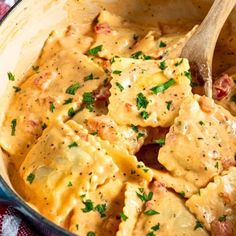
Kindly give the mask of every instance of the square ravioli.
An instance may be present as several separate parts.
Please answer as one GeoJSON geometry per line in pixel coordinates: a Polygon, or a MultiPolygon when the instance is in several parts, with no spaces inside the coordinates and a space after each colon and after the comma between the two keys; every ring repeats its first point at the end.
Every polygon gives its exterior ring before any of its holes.
{"type": "MultiPolygon", "coordinates": [[[[204,96],[202,97],[196,95],[188,98],[182,103],[179,114],[166,137],[165,145],[159,150],[158,161],[175,177],[181,178],[193,185],[198,189],[207,185],[209,181],[211,181],[214,176],[218,175],[224,170],[235,165],[236,141],[236,118],[231,115],[227,110],[215,104],[213,100],[204,96]]],[[[181,192],[185,192],[188,196],[195,192],[188,192],[195,189],[193,188],[190,189],[186,188],[181,190],[181,192]]],[[[179,185],[173,188],[179,192],[179,185]]]]}
{"type": "Polygon", "coordinates": [[[152,60],[128,59],[122,58],[116,58],[112,64],[112,77],[111,84],[112,86],[110,90],[111,94],[109,101],[108,114],[118,123],[123,125],[132,124],[144,127],[150,126],[155,127],[159,126],[168,127],[173,124],[174,119],[178,114],[179,108],[184,98],[190,95],[191,93],[189,66],[187,59],[178,58],[173,60],[160,61],[152,60]]]}
{"type": "Polygon", "coordinates": [[[190,210],[200,221],[204,223],[205,227],[209,230],[211,230],[212,234],[218,236],[227,235],[236,235],[236,167],[232,167],[226,172],[222,173],[222,175],[214,178],[214,182],[209,183],[206,188],[200,190],[198,194],[193,195],[186,203],[186,205],[190,210]]]}
{"type": "Polygon", "coordinates": [[[139,25],[128,22],[121,17],[110,13],[110,12],[103,10],[98,17],[97,23],[94,28],[96,34],[95,43],[93,44],[88,52],[90,53],[92,49],[99,49],[98,56],[105,58],[110,59],[115,56],[129,56],[132,54],[131,47],[136,43],[138,39],[143,37],[150,30],[152,30],[154,35],[155,34],[157,38],[161,35],[161,31],[158,24],[154,27],[146,26],[145,29],[140,27],[139,25]]]}

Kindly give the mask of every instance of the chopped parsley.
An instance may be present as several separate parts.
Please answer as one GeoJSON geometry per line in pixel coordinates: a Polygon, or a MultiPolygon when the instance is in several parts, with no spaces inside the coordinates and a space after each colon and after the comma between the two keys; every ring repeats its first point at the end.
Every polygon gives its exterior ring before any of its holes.
{"type": "Polygon", "coordinates": [[[95,233],[91,231],[90,230],[87,234],[87,236],[95,236],[95,233]]]}
{"type": "Polygon", "coordinates": [[[154,210],[148,210],[144,212],[144,214],[150,216],[160,214],[160,213],[154,210]]]}
{"type": "Polygon", "coordinates": [[[139,164],[138,163],[137,168],[141,168],[146,174],[149,170],[150,169],[145,166],[140,164],[139,164]]]}
{"type": "Polygon", "coordinates": [[[189,71],[185,71],[184,74],[189,80],[192,80],[192,77],[190,72],[189,71]]]}
{"type": "Polygon", "coordinates": [[[134,125],[134,124],[131,124],[131,127],[134,132],[138,133],[139,132],[138,128],[139,127],[134,125]]]}
{"type": "Polygon", "coordinates": [[[167,44],[165,42],[161,41],[160,41],[159,46],[159,48],[163,48],[167,46],[167,44]]]}
{"type": "Polygon", "coordinates": [[[68,94],[75,95],[76,91],[80,88],[81,85],[78,83],[76,83],[72,85],[67,88],[66,93],[68,94]]]}
{"type": "Polygon", "coordinates": [[[16,86],[13,86],[14,90],[15,88],[15,93],[19,92],[20,90],[21,92],[21,88],[16,86]]]}
{"type": "Polygon", "coordinates": [[[173,79],[172,79],[168,80],[168,81],[164,83],[159,85],[152,88],[151,87],[151,91],[155,94],[159,94],[157,93],[163,92],[173,85],[175,84],[175,80],[173,79]]]}
{"type": "Polygon", "coordinates": [[[85,92],[83,95],[83,103],[88,104],[86,105],[90,105],[94,103],[94,97],[92,92],[85,92]]]}
{"type": "Polygon", "coordinates": [[[231,95],[230,101],[234,102],[235,104],[236,102],[236,92],[232,97],[231,95]]]}
{"type": "Polygon", "coordinates": [[[113,57],[112,58],[110,61],[112,65],[115,61],[115,58],[120,58],[117,56],[115,56],[113,57]]]}
{"type": "Polygon", "coordinates": [[[121,75],[122,71],[118,70],[116,70],[112,72],[114,74],[121,75]]]}
{"type": "Polygon", "coordinates": [[[161,139],[154,140],[153,143],[156,144],[157,144],[161,146],[165,145],[165,139],[163,138],[159,138],[161,139]]]}
{"type": "Polygon", "coordinates": [[[150,228],[155,231],[156,231],[160,229],[160,223],[157,224],[150,228]]]}
{"type": "Polygon", "coordinates": [[[195,228],[194,226],[194,230],[197,230],[199,228],[203,228],[203,224],[201,222],[197,220],[196,223],[195,228]]]}
{"type": "Polygon", "coordinates": [[[90,135],[96,136],[97,134],[98,136],[98,131],[90,133],[90,135]]]}
{"type": "Polygon", "coordinates": [[[121,92],[125,89],[124,88],[119,82],[117,82],[115,83],[117,87],[118,87],[121,92]]]}
{"type": "Polygon", "coordinates": [[[139,111],[142,107],[143,108],[146,109],[149,103],[145,96],[144,97],[143,93],[139,93],[137,96],[136,100],[136,104],[139,111]]]}
{"type": "Polygon", "coordinates": [[[181,197],[185,197],[185,193],[186,192],[182,191],[179,193],[181,197]]]}
{"type": "Polygon", "coordinates": [[[94,78],[92,72],[91,74],[85,77],[84,76],[84,81],[87,81],[95,79],[94,78]]]}
{"type": "Polygon", "coordinates": [[[15,136],[16,130],[17,121],[18,120],[14,119],[11,121],[11,136],[15,136]]]}
{"type": "Polygon", "coordinates": [[[172,101],[168,101],[167,100],[166,105],[167,110],[170,110],[172,103],[172,101]]]}
{"type": "Polygon", "coordinates": [[[153,194],[153,192],[149,192],[148,194],[145,193],[143,188],[139,188],[139,192],[136,192],[137,196],[139,197],[141,201],[146,202],[147,202],[151,200],[152,200],[153,194]]]}
{"type": "Polygon", "coordinates": [[[72,143],[67,146],[70,148],[74,147],[78,147],[78,144],[75,142],[72,143]]]}
{"type": "Polygon", "coordinates": [[[68,115],[69,117],[73,117],[75,114],[76,113],[73,107],[71,107],[68,111],[68,115]]]}
{"type": "Polygon", "coordinates": [[[122,212],[120,213],[119,214],[122,221],[125,221],[129,218],[122,212]]]}
{"type": "Polygon", "coordinates": [[[160,62],[159,68],[162,70],[165,70],[167,68],[166,63],[167,62],[164,61],[160,62]]]}
{"type": "Polygon", "coordinates": [[[55,109],[55,105],[52,103],[50,103],[50,111],[53,113],[55,109]]]}
{"type": "Polygon", "coordinates": [[[37,73],[39,73],[39,66],[38,65],[36,66],[32,66],[32,70],[36,72],[37,73]]]}
{"type": "Polygon", "coordinates": [[[31,173],[27,176],[27,180],[31,185],[32,183],[33,182],[35,178],[35,174],[31,173]]]}
{"type": "Polygon", "coordinates": [[[134,53],[131,55],[131,58],[136,59],[150,60],[151,58],[152,57],[145,55],[142,51],[138,51],[134,53]]]}
{"type": "Polygon", "coordinates": [[[226,215],[223,215],[221,216],[217,219],[221,222],[227,221],[226,220],[226,215]]]}
{"type": "Polygon", "coordinates": [[[149,115],[148,112],[144,111],[142,111],[141,113],[140,111],[140,115],[144,120],[148,119],[149,115]]]}
{"type": "Polygon", "coordinates": [[[146,236],[155,236],[155,233],[152,231],[148,233],[147,232],[146,236]]]}
{"type": "Polygon", "coordinates": [[[67,186],[70,187],[72,187],[73,186],[71,181],[69,181],[67,186]]]}
{"type": "Polygon", "coordinates": [[[9,72],[6,74],[8,75],[8,79],[11,81],[15,81],[15,77],[13,73],[9,72]]]}
{"type": "Polygon", "coordinates": [[[98,52],[102,51],[103,47],[103,45],[99,45],[99,46],[89,49],[88,53],[89,55],[93,55],[94,56],[98,54],[98,52]]]}
{"type": "Polygon", "coordinates": [[[74,98],[69,98],[65,100],[63,104],[64,105],[72,103],[73,99],[74,98]]]}
{"type": "Polygon", "coordinates": [[[175,65],[176,67],[182,64],[183,62],[183,57],[181,60],[175,63],[175,65]]]}
{"type": "Polygon", "coordinates": [[[217,169],[219,169],[219,163],[217,161],[214,167],[217,169]]]}
{"type": "Polygon", "coordinates": [[[106,204],[99,204],[93,209],[98,212],[99,212],[99,213],[101,217],[102,218],[106,216],[105,212],[106,210],[106,204]]]}
{"type": "Polygon", "coordinates": [[[93,202],[89,199],[85,200],[87,201],[83,201],[83,203],[85,206],[85,208],[81,209],[84,213],[87,213],[93,210],[94,209],[93,202]]]}
{"type": "Polygon", "coordinates": [[[145,134],[143,133],[138,133],[137,139],[139,140],[140,138],[144,137],[145,134]]]}

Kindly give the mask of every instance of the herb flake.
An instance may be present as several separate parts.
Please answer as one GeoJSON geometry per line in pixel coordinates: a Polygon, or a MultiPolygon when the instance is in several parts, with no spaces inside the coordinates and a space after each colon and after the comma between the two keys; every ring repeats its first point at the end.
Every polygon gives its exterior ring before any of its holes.
{"type": "Polygon", "coordinates": [[[67,94],[75,95],[76,91],[81,87],[79,83],[76,83],[72,85],[67,88],[66,91],[67,94]]]}
{"type": "Polygon", "coordinates": [[[91,55],[95,56],[99,53],[98,52],[102,51],[103,47],[103,45],[98,45],[100,46],[97,46],[93,48],[89,49],[88,54],[91,55]]]}
{"type": "Polygon", "coordinates": [[[163,92],[173,85],[175,84],[175,80],[173,79],[172,79],[168,80],[168,81],[164,83],[159,85],[152,88],[151,87],[151,91],[155,94],[159,94],[157,93],[163,92]]]}

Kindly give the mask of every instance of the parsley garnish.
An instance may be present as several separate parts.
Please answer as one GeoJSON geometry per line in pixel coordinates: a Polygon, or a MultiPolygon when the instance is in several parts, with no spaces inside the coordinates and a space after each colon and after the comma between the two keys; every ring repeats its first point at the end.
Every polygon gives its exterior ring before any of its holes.
{"type": "Polygon", "coordinates": [[[175,65],[176,67],[182,64],[183,60],[183,57],[181,60],[175,63],[175,65]]]}
{"type": "Polygon", "coordinates": [[[80,88],[80,84],[78,83],[76,83],[72,85],[67,88],[66,93],[68,94],[75,95],[76,91],[80,88]]]}
{"type": "Polygon", "coordinates": [[[151,200],[153,196],[153,192],[149,192],[148,195],[145,193],[143,188],[139,188],[139,192],[136,192],[137,196],[142,200],[140,201],[146,202],[151,200]]]}
{"type": "Polygon", "coordinates": [[[160,223],[158,223],[158,224],[150,228],[153,230],[156,231],[160,229],[160,223]]]}
{"type": "Polygon", "coordinates": [[[163,48],[167,46],[167,44],[165,42],[161,41],[160,40],[159,47],[162,48],[163,48]]]}
{"type": "Polygon", "coordinates": [[[18,120],[14,119],[11,121],[11,136],[15,136],[16,130],[17,121],[18,120]]]}
{"type": "Polygon", "coordinates": [[[31,173],[27,176],[27,180],[31,185],[34,180],[35,179],[35,175],[32,173],[31,173]]]}
{"type": "Polygon", "coordinates": [[[142,94],[144,93],[140,93],[137,95],[136,102],[138,110],[142,109],[140,108],[145,108],[143,109],[147,108],[149,102],[148,101],[144,95],[142,94]]]}
{"type": "Polygon", "coordinates": [[[124,88],[119,82],[117,82],[115,83],[118,88],[119,88],[121,92],[125,89],[124,88]]]}
{"type": "Polygon", "coordinates": [[[74,98],[69,98],[65,100],[63,104],[64,105],[72,103],[73,99],[74,98]]]}
{"type": "Polygon", "coordinates": [[[37,73],[39,73],[39,66],[38,65],[36,66],[32,66],[32,70],[36,72],[37,73]]]}
{"type": "Polygon", "coordinates": [[[83,102],[88,105],[90,105],[94,103],[94,98],[92,92],[85,92],[83,95],[83,102]]]}
{"type": "Polygon", "coordinates": [[[134,132],[138,133],[139,132],[138,128],[139,127],[134,125],[134,124],[131,124],[131,127],[134,132]]]}
{"type": "Polygon", "coordinates": [[[71,181],[69,181],[67,186],[70,187],[72,187],[73,186],[71,181]]]}
{"type": "Polygon", "coordinates": [[[13,86],[14,90],[15,88],[15,93],[19,92],[20,90],[21,92],[21,88],[16,86],[13,86]]]}
{"type": "Polygon", "coordinates": [[[186,192],[182,191],[179,193],[181,197],[185,197],[185,193],[186,192]]]}
{"type": "Polygon", "coordinates": [[[137,168],[141,168],[146,174],[149,170],[150,169],[146,167],[146,166],[138,164],[137,167],[137,168]]]}
{"type": "Polygon", "coordinates": [[[8,75],[8,79],[11,81],[15,81],[15,77],[13,73],[9,72],[6,74],[8,75]]]}
{"type": "Polygon", "coordinates": [[[219,163],[217,161],[214,167],[217,169],[219,168],[219,163]]]}
{"type": "Polygon", "coordinates": [[[167,68],[166,63],[167,62],[164,61],[160,62],[159,68],[162,70],[165,70],[167,68]]]}
{"type": "Polygon", "coordinates": [[[164,83],[159,85],[152,88],[151,87],[151,91],[155,94],[159,94],[157,93],[163,92],[173,85],[175,84],[175,80],[173,79],[172,79],[168,80],[168,81],[164,83]]]}
{"type": "Polygon", "coordinates": [[[152,231],[147,234],[145,235],[148,236],[155,236],[155,233],[152,231]]]}
{"type": "Polygon", "coordinates": [[[53,113],[55,109],[55,107],[53,103],[50,103],[50,111],[53,113]]]}
{"type": "Polygon", "coordinates": [[[71,107],[68,111],[68,115],[69,117],[73,117],[74,116],[76,112],[75,112],[73,107],[71,107]]]}
{"type": "Polygon", "coordinates": [[[189,71],[185,71],[184,74],[189,80],[192,80],[192,77],[190,72],[189,71]]]}
{"type": "Polygon", "coordinates": [[[140,115],[144,120],[148,119],[149,115],[148,112],[144,111],[142,111],[141,113],[140,111],[140,115]]]}
{"type": "Polygon", "coordinates": [[[129,218],[122,212],[118,214],[120,215],[121,218],[123,222],[124,221],[125,221],[129,218]]]}
{"type": "Polygon", "coordinates": [[[98,54],[98,52],[102,51],[103,47],[103,45],[100,45],[91,49],[89,49],[88,53],[89,55],[93,55],[94,56],[98,54]]]}
{"type": "Polygon", "coordinates": [[[81,209],[84,213],[87,213],[93,210],[94,209],[93,204],[93,202],[89,199],[85,200],[87,201],[83,201],[83,203],[85,206],[85,208],[81,209]]]}
{"type": "Polygon", "coordinates": [[[147,210],[149,211],[145,211],[144,214],[150,216],[160,214],[160,213],[154,210],[147,210]]]}
{"type": "Polygon", "coordinates": [[[221,222],[227,221],[226,220],[226,215],[223,215],[221,216],[217,219],[221,222]]]}
{"type": "Polygon", "coordinates": [[[230,101],[234,102],[235,104],[236,102],[236,92],[232,97],[231,95],[230,101]]]}
{"type": "Polygon", "coordinates": [[[114,74],[121,75],[122,71],[118,70],[116,70],[112,72],[114,74]]]}
{"type": "Polygon", "coordinates": [[[99,204],[93,209],[98,212],[99,212],[99,213],[102,218],[106,216],[105,212],[106,210],[106,204],[99,204]]]}
{"type": "Polygon", "coordinates": [[[170,110],[172,103],[172,101],[168,101],[167,100],[166,105],[167,110],[170,110]]]}
{"type": "Polygon", "coordinates": [[[161,139],[154,140],[153,143],[156,144],[157,144],[161,146],[165,145],[165,139],[163,138],[159,138],[161,139]]]}
{"type": "Polygon", "coordinates": [[[145,134],[143,133],[138,133],[137,139],[139,140],[142,136],[143,138],[145,134]]]}
{"type": "Polygon", "coordinates": [[[90,135],[97,136],[98,135],[98,131],[90,133],[90,135]]]}
{"type": "Polygon", "coordinates": [[[78,147],[78,144],[75,142],[72,143],[67,146],[70,148],[74,147],[78,147]]]}
{"type": "Polygon", "coordinates": [[[130,56],[132,57],[130,58],[137,59],[150,60],[151,58],[151,57],[146,55],[141,51],[137,51],[139,52],[136,52],[130,56]]]}
{"type": "Polygon", "coordinates": [[[95,233],[91,231],[90,230],[87,234],[87,236],[95,236],[95,233]]]}
{"type": "Polygon", "coordinates": [[[197,220],[196,223],[195,228],[194,226],[194,230],[197,230],[199,228],[203,228],[203,224],[201,222],[197,220]]]}
{"type": "Polygon", "coordinates": [[[91,74],[85,77],[84,76],[84,81],[94,80],[92,79],[94,78],[92,72],[91,74]]]}

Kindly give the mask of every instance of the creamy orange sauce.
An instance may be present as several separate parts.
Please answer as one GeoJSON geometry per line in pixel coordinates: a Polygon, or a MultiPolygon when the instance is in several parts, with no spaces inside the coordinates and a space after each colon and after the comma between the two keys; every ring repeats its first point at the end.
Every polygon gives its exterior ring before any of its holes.
{"type": "MultiPolygon", "coordinates": [[[[115,235],[120,236],[133,235],[137,236],[170,235],[208,235],[215,230],[216,223],[222,223],[220,219],[229,224],[229,232],[236,232],[235,209],[236,187],[233,183],[236,179],[235,157],[236,153],[236,97],[235,72],[232,68],[227,72],[232,82],[230,92],[221,100],[213,100],[192,93],[202,94],[202,87],[200,82],[191,77],[190,67],[187,59],[179,58],[181,50],[197,28],[197,22],[191,20],[183,22],[158,22],[153,18],[151,1],[141,1],[147,15],[143,14],[137,20],[134,12],[125,13],[125,4],[120,4],[119,8],[113,3],[106,4],[99,2],[95,5],[97,14],[91,13],[85,1],[67,1],[72,15],[78,16],[78,22],[73,21],[66,27],[52,32],[47,39],[39,57],[20,84],[14,88],[15,92],[0,131],[0,146],[9,155],[10,163],[9,173],[13,186],[20,195],[39,212],[57,224],[78,235],[115,235]],[[216,200],[217,198],[210,190],[213,185],[219,188],[220,194],[226,194],[228,198],[219,198],[221,206],[227,202],[227,208],[220,207],[220,212],[207,209],[208,201],[203,201],[207,216],[211,215],[210,219],[203,219],[203,213],[191,203],[197,199],[198,192],[210,193],[216,200]],[[230,192],[228,180],[230,178],[230,192]]],[[[226,28],[219,41],[216,51],[214,69],[214,76],[219,77],[222,72],[231,67],[235,56],[234,34],[229,24],[226,28]]],[[[14,74],[8,74],[9,79],[14,79],[14,74]]],[[[218,207],[215,199],[214,207],[218,207]]]]}

